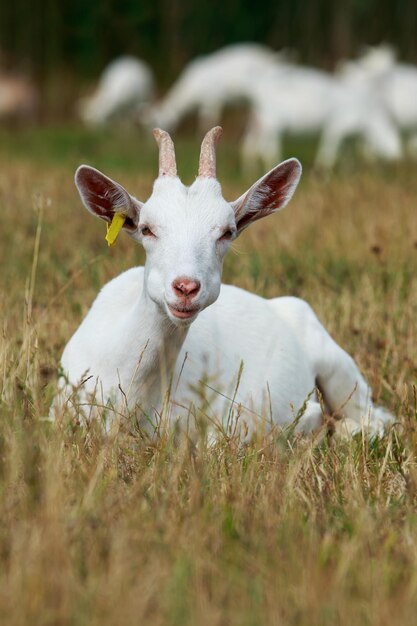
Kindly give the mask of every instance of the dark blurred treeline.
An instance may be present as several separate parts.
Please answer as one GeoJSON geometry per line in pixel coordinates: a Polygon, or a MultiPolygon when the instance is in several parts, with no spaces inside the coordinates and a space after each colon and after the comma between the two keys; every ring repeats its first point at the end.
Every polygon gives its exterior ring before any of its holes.
{"type": "Polygon", "coordinates": [[[210,52],[226,44],[241,41],[261,41],[276,49],[287,47],[298,51],[298,60],[330,68],[339,58],[354,55],[362,44],[391,43],[398,48],[402,59],[417,61],[417,0],[139,0],[1,0],[0,5],[0,53],[4,64],[31,72],[41,81],[58,72],[66,72],[87,78],[96,75],[109,60],[123,53],[135,54],[150,62],[162,84],[169,82],[189,59],[199,54],[210,52]]]}

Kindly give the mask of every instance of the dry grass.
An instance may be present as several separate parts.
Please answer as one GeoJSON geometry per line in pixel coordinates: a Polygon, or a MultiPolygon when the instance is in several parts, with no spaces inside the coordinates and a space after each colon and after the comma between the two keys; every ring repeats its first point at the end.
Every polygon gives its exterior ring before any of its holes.
{"type": "MultiPolygon", "coordinates": [[[[13,155],[12,143],[1,147],[0,190],[1,213],[0,244],[3,332],[0,349],[0,622],[9,625],[122,625],[137,624],[254,625],[415,624],[417,609],[417,472],[416,329],[417,297],[417,182],[411,167],[363,172],[355,168],[327,181],[308,175],[287,211],[247,231],[226,263],[225,280],[266,295],[295,294],[308,299],[334,336],[354,356],[373,387],[376,399],[396,412],[401,425],[381,442],[277,439],[261,446],[255,442],[244,451],[225,438],[212,449],[202,444],[196,450],[167,436],[150,447],[128,438],[104,439],[93,427],[88,433],[68,424],[57,430],[44,421],[53,392],[57,362],[64,344],[90,304],[100,285],[123,269],[142,261],[141,252],[125,237],[109,252],[104,245],[104,228],[83,212],[72,185],[73,161],[88,159],[88,147],[62,161],[44,163],[28,155],[13,155]]],[[[115,144],[121,155],[106,170],[142,197],[150,190],[150,169],[138,176],[123,164],[123,146],[115,144]]],[[[242,192],[242,182],[231,177],[224,190],[229,197],[242,192]]]]}

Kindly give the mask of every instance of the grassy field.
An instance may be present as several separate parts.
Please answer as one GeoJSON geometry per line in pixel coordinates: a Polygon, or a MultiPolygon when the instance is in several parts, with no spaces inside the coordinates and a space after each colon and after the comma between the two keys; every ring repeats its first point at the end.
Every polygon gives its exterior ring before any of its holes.
{"type": "MultiPolygon", "coordinates": [[[[133,135],[93,135],[74,128],[0,133],[0,237],[2,333],[0,351],[0,624],[15,625],[141,625],[252,626],[415,625],[417,612],[417,321],[417,179],[414,165],[368,169],[350,159],[329,179],[307,171],[292,203],[283,213],[260,222],[245,233],[225,262],[224,280],[266,296],[294,294],[308,300],[337,341],[354,356],[373,388],[376,401],[395,411],[399,424],[381,441],[338,442],[323,432],[306,439],[282,437],[243,449],[226,437],[211,448],[202,445],[195,451],[185,440],[176,445],[168,434],[150,446],[130,438],[104,439],[95,427],[87,431],[70,424],[56,429],[44,420],[54,392],[60,352],[102,284],[124,269],[143,262],[143,253],[125,236],[110,251],[104,243],[104,227],[82,208],[73,184],[74,168],[83,161],[99,167],[142,199],[148,195],[156,170],[156,150],[150,139],[133,135]]],[[[235,198],[253,181],[240,177],[233,137],[226,136],[219,150],[219,174],[226,198],[235,198]]],[[[185,182],[191,182],[196,174],[198,145],[189,139],[178,143],[178,163],[185,182]]]]}

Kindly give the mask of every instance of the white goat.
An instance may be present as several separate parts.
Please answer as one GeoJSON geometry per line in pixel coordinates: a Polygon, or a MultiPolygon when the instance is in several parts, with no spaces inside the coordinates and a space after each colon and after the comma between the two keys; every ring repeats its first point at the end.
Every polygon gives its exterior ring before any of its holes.
{"type": "Polygon", "coordinates": [[[78,106],[80,117],[87,125],[96,126],[120,119],[135,121],[139,119],[141,107],[152,100],[154,95],[154,82],[152,72],[148,65],[143,61],[133,57],[125,56],[117,59],[110,63],[103,72],[96,91],[91,97],[80,100],[78,106]]]}
{"type": "Polygon", "coordinates": [[[393,121],[403,133],[412,133],[408,146],[414,152],[415,139],[417,130],[417,66],[397,62],[395,52],[388,46],[382,45],[368,49],[359,59],[344,63],[343,70],[350,80],[360,82],[373,89],[389,113],[393,121]]]}
{"type": "Polygon", "coordinates": [[[153,107],[150,116],[152,123],[173,130],[185,116],[191,112],[197,111],[200,129],[206,130],[220,121],[223,108],[229,103],[240,100],[248,100],[251,89],[251,85],[259,73],[267,68],[278,64],[281,55],[260,44],[250,43],[244,43],[227,46],[211,54],[197,58],[189,63],[161,102],[153,107]]]}
{"type": "Polygon", "coordinates": [[[350,136],[358,136],[364,141],[368,154],[389,160],[399,158],[401,154],[400,136],[380,100],[373,91],[361,82],[346,79],[343,75],[335,76],[316,69],[290,65],[282,65],[259,75],[252,85],[252,95],[253,113],[242,146],[242,160],[247,169],[251,168],[255,160],[261,159],[264,165],[269,167],[281,158],[282,142],[284,134],[304,135],[309,134],[321,135],[316,162],[321,167],[332,168],[335,164],[343,141],[350,136]]]}
{"type": "Polygon", "coordinates": [[[244,434],[261,425],[287,425],[298,416],[298,428],[306,433],[321,424],[322,414],[315,387],[320,389],[330,410],[340,412],[355,430],[364,425],[372,433],[380,433],[391,417],[385,410],[372,405],[370,390],[351,357],[333,341],[306,302],[292,297],[267,300],[236,287],[220,284],[223,259],[233,240],[250,224],[281,209],[289,202],[300,179],[302,165],[295,159],[289,159],[272,169],[239,198],[230,204],[223,197],[215,170],[215,144],[221,132],[219,126],[208,132],[202,144],[198,177],[188,189],[177,176],[173,144],[167,132],[154,131],[160,150],[159,174],[149,199],[143,203],[132,196],[120,185],[93,168],[83,165],[76,172],[75,181],[84,204],[91,213],[112,224],[124,214],[124,229],[146,249],[146,266],[132,268],[111,281],[101,291],[84,320],[67,345],[62,356],[62,367],[65,374],[54,409],[74,403],[74,411],[80,412],[75,397],[82,403],[95,402],[123,414],[133,413],[142,425],[156,420],[171,382],[170,413],[172,419],[185,417],[203,390],[210,419],[227,418],[244,426],[244,434]]]}

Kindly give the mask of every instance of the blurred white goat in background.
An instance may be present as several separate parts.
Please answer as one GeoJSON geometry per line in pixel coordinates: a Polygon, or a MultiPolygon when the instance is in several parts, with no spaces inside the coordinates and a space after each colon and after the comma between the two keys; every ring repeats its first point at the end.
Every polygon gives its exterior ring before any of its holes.
{"type": "Polygon", "coordinates": [[[394,50],[386,45],[373,47],[367,48],[363,54],[358,59],[344,63],[343,68],[346,74],[353,80],[367,84],[369,88],[372,88],[383,104],[400,131],[409,134],[408,147],[416,157],[415,151],[417,135],[417,69],[414,65],[397,62],[397,56],[394,50]]]}
{"type": "MultiPolygon", "coordinates": [[[[272,167],[282,156],[282,143],[285,135],[314,135],[319,138],[315,165],[328,169],[334,168],[346,139],[359,138],[365,157],[391,161],[400,159],[402,155],[400,131],[417,129],[417,67],[397,63],[394,52],[387,46],[370,48],[358,59],[341,63],[338,71],[333,74],[321,70],[289,63],[285,53],[277,53],[265,46],[253,42],[227,46],[211,54],[196,58],[188,64],[160,103],[153,104],[154,88],[151,70],[145,63],[131,57],[123,57],[112,62],[103,73],[96,94],[80,103],[80,115],[86,124],[97,125],[119,119],[159,125],[172,130],[190,113],[197,113],[199,128],[203,130],[220,122],[225,105],[246,101],[249,107],[249,119],[241,147],[241,156],[244,169],[251,170],[259,159],[264,167],[272,167]]],[[[408,144],[417,148],[417,138],[408,144]]]]}
{"type": "Polygon", "coordinates": [[[400,137],[381,100],[367,84],[346,77],[342,74],[335,75],[313,68],[283,64],[260,74],[252,85],[252,113],[242,145],[242,162],[249,170],[259,158],[266,168],[281,158],[283,138],[285,134],[300,135],[312,134],[321,136],[315,164],[330,169],[335,165],[343,142],[349,137],[354,136],[359,137],[364,143],[369,155],[389,160],[399,159],[401,155],[400,137]]]}
{"type": "Polygon", "coordinates": [[[152,101],[154,96],[154,81],[151,69],[144,61],[128,56],[123,56],[111,62],[106,68],[100,78],[99,84],[94,94],[90,97],[81,99],[78,104],[79,115],[85,124],[95,126],[107,123],[116,120],[127,120],[133,122],[139,120],[139,113],[143,105],[152,101]]]}
{"type": "Polygon", "coordinates": [[[161,102],[156,105],[151,112],[150,119],[151,123],[159,125],[170,130],[174,130],[184,117],[191,112],[197,112],[200,130],[205,130],[219,122],[224,108],[227,104],[241,100],[248,100],[252,92],[252,83],[256,81],[259,74],[267,69],[278,65],[282,56],[265,46],[253,43],[243,43],[228,46],[208,55],[196,58],[188,64],[161,102]]]}

